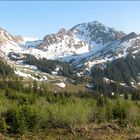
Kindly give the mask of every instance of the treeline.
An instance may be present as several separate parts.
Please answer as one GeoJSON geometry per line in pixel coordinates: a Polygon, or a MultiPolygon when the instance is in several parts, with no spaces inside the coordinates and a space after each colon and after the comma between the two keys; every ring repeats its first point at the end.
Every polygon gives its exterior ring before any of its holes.
{"type": "Polygon", "coordinates": [[[38,59],[31,55],[26,55],[26,58],[24,59],[24,63],[31,65],[33,65],[37,67],[37,68],[43,72],[50,73],[51,75],[53,71],[59,72],[58,73],[58,75],[66,76],[67,77],[71,77],[73,74],[73,70],[71,66],[67,63],[56,60],[49,60],[44,58],[40,59],[38,59]],[[58,71],[57,69],[58,67],[58,71]]]}

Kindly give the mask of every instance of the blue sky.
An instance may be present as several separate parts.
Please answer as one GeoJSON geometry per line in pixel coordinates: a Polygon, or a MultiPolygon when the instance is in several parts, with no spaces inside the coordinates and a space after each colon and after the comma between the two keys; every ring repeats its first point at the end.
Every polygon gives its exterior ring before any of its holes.
{"type": "Polygon", "coordinates": [[[97,20],[108,26],[114,27],[115,28],[119,30],[122,30],[128,33],[132,31],[139,32],[140,34],[140,2],[138,1],[56,1],[20,1],[0,1],[0,27],[4,28],[14,35],[18,34],[26,36],[38,37],[42,37],[46,35],[46,34],[58,32],[59,28],[65,27],[64,28],[68,29],[79,23],[92,21],[97,20]]]}

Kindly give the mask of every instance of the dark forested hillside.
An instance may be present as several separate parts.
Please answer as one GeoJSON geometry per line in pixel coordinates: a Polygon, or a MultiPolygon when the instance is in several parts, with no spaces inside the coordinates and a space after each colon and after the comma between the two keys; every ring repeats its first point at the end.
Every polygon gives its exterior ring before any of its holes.
{"type": "Polygon", "coordinates": [[[95,78],[99,78],[99,77],[103,78],[105,77],[111,80],[112,80],[122,83],[126,83],[127,85],[131,85],[131,82],[134,81],[138,82],[139,80],[139,76],[138,78],[140,71],[140,57],[139,55],[133,56],[129,55],[124,58],[121,58],[113,61],[109,63],[104,67],[106,68],[103,68],[98,65],[96,65],[96,66],[92,68],[91,72],[93,77],[95,78]]]}
{"type": "Polygon", "coordinates": [[[33,65],[37,67],[40,71],[52,74],[53,71],[56,71],[58,75],[66,76],[67,77],[71,77],[73,75],[73,71],[71,66],[67,63],[56,60],[49,60],[44,58],[42,59],[38,59],[31,55],[26,55],[26,57],[24,61],[24,63],[31,65],[33,65]]]}

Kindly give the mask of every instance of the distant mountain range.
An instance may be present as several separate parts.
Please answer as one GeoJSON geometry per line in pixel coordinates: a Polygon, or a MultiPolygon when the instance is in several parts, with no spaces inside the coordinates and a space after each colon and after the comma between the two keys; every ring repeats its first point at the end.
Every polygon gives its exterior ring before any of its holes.
{"type": "MultiPolygon", "coordinates": [[[[31,55],[37,59],[42,59],[42,58],[61,61],[69,64],[76,69],[77,69],[77,73],[82,73],[83,75],[88,71],[89,73],[94,72],[94,68],[98,66],[102,69],[107,69],[107,66],[116,61],[121,59],[123,60],[132,57],[134,62],[139,59],[140,43],[140,35],[134,32],[127,34],[122,31],[117,31],[116,29],[108,27],[98,21],[94,21],[92,22],[77,24],[77,25],[68,30],[64,29],[65,28],[60,29],[57,33],[53,34],[46,35],[42,40],[31,38],[24,37],[20,36],[14,36],[9,33],[4,29],[0,28],[0,56],[10,64],[16,67],[22,66],[26,65],[23,62],[27,55],[31,55]]],[[[130,83],[133,81],[139,83],[139,80],[135,78],[130,74],[130,83]]],[[[139,66],[137,66],[135,74],[138,77],[140,70],[139,66]]],[[[111,78],[104,73],[103,78],[111,78]]],[[[125,78],[121,78],[120,82],[128,83],[123,79],[125,78]]],[[[134,66],[129,64],[129,70],[132,69],[131,66],[134,66]]],[[[109,80],[118,80],[113,78],[109,80]]],[[[127,62],[124,64],[128,66],[127,62]]]]}

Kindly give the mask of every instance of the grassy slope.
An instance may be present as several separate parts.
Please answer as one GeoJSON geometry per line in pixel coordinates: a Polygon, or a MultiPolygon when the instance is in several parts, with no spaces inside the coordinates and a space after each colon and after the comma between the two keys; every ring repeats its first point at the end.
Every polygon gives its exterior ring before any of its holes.
{"type": "Polygon", "coordinates": [[[86,91],[86,84],[81,84],[75,85],[70,83],[66,83],[66,87],[64,88],[62,88],[58,86],[54,83],[49,83],[47,84],[50,90],[59,92],[63,91],[63,92],[67,91],[65,92],[70,92],[75,93],[81,91],[86,91]]]}

